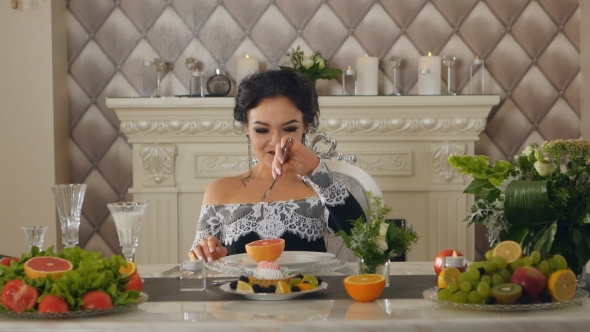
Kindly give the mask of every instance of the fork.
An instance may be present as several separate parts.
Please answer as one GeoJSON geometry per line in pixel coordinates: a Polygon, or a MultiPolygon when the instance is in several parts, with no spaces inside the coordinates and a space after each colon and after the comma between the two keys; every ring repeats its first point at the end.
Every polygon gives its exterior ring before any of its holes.
{"type": "MultiPolygon", "coordinates": [[[[261,199],[261,218],[264,219],[263,213],[264,209],[263,208],[263,204],[262,204],[271,190],[275,184],[278,178],[278,177],[279,176],[275,177],[269,188],[263,195],[261,199]]],[[[292,138],[290,137],[289,137],[286,143],[286,145],[283,151],[283,156],[285,161],[288,154],[289,148],[292,142],[292,138]]]]}

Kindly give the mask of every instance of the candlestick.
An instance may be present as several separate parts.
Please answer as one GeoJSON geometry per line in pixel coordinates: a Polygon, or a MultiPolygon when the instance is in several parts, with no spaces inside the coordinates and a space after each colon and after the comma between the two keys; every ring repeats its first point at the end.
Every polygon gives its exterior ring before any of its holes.
{"type": "Polygon", "coordinates": [[[457,256],[456,252],[454,250],[453,255],[454,256],[449,256],[443,257],[443,261],[442,264],[443,268],[446,267],[454,267],[460,270],[460,271],[464,271],[467,264],[467,262],[464,256],[457,256]]]}
{"type": "Polygon", "coordinates": [[[358,57],[356,60],[357,75],[356,82],[356,89],[357,95],[378,95],[378,69],[379,61],[377,57],[369,57],[367,54],[363,57],[358,57]]]}
{"type": "Polygon", "coordinates": [[[239,58],[237,61],[237,85],[245,77],[251,74],[255,73],[259,71],[259,61],[257,58],[251,57],[247,54],[245,58],[239,58]]]}
{"type": "Polygon", "coordinates": [[[420,95],[441,95],[441,58],[438,56],[433,56],[429,51],[428,56],[423,56],[419,58],[418,93],[420,95]]]}

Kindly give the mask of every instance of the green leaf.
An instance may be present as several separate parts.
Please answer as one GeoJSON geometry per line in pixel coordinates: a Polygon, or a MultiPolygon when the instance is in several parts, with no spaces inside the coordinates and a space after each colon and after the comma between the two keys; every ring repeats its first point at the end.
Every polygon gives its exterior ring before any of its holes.
{"type": "Polygon", "coordinates": [[[530,243],[533,243],[533,250],[539,251],[543,257],[550,252],[554,239],[557,229],[557,222],[553,222],[552,224],[547,227],[543,227],[540,231],[534,235],[530,243]]]}
{"type": "Polygon", "coordinates": [[[470,184],[464,191],[464,193],[479,195],[482,191],[484,189],[493,189],[494,187],[490,182],[488,179],[474,179],[470,184]]]}
{"type": "Polygon", "coordinates": [[[550,200],[547,191],[547,181],[523,181],[517,180],[510,183],[506,191],[504,205],[506,218],[512,225],[525,224],[530,225],[532,224],[555,220],[555,216],[550,207],[550,200]]]}
{"type": "Polygon", "coordinates": [[[347,248],[350,248],[350,239],[348,235],[344,231],[340,230],[341,231],[336,232],[336,235],[340,236],[342,238],[344,243],[347,248]]]}
{"type": "Polygon", "coordinates": [[[388,245],[388,248],[392,246],[391,245],[395,240],[398,235],[398,227],[394,224],[396,223],[391,222],[388,226],[386,236],[386,241],[388,245]]]}
{"type": "Polygon", "coordinates": [[[574,251],[575,255],[578,259],[578,266],[572,266],[572,268],[576,274],[580,273],[590,259],[590,238],[582,234],[578,229],[573,229],[573,241],[575,245],[574,251]]]}
{"type": "Polygon", "coordinates": [[[514,241],[518,243],[522,243],[524,242],[526,237],[529,233],[529,228],[524,225],[517,225],[509,228],[508,231],[504,231],[500,233],[499,239],[502,241],[506,240],[510,240],[514,241]]]}

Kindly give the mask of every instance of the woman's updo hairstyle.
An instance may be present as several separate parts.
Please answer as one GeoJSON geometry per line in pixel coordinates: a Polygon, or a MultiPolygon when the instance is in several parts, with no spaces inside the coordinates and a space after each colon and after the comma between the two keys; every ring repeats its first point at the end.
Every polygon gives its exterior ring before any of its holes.
{"type": "Polygon", "coordinates": [[[258,106],[262,100],[269,98],[285,97],[291,100],[296,107],[302,112],[304,124],[307,126],[307,132],[314,132],[317,128],[319,124],[319,109],[317,93],[311,82],[306,76],[291,70],[273,70],[251,75],[244,78],[239,85],[237,95],[235,100],[234,115],[235,120],[245,125],[247,122],[247,111],[258,106]]]}

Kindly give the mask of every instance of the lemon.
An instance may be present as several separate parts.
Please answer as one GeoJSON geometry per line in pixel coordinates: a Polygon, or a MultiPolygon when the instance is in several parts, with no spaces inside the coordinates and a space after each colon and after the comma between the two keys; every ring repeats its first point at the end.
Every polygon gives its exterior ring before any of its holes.
{"type": "Polygon", "coordinates": [[[505,259],[507,264],[510,264],[515,261],[522,256],[522,250],[521,245],[514,241],[502,241],[494,247],[493,252],[493,257],[501,256],[505,259]]]}
{"type": "Polygon", "coordinates": [[[236,289],[236,291],[242,293],[254,293],[252,286],[247,283],[243,281],[239,280],[236,289]]]}
{"type": "Polygon", "coordinates": [[[453,267],[445,267],[441,272],[438,277],[438,288],[443,289],[447,288],[447,285],[451,283],[452,282],[457,282],[458,278],[461,273],[457,268],[453,267]]]}
{"type": "Polygon", "coordinates": [[[570,270],[559,270],[551,274],[547,286],[550,294],[556,301],[560,302],[569,301],[574,295],[576,291],[577,286],[576,279],[576,275],[570,270]]]}
{"type": "Polygon", "coordinates": [[[284,281],[280,280],[282,281],[279,281],[276,287],[275,293],[280,294],[284,294],[291,293],[291,289],[289,285],[284,281]]]}

